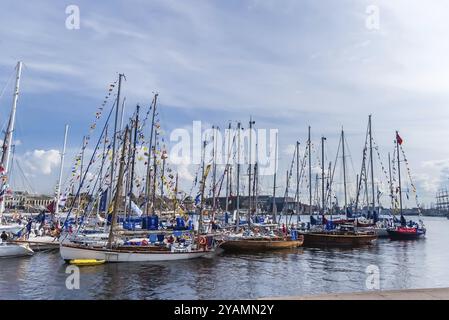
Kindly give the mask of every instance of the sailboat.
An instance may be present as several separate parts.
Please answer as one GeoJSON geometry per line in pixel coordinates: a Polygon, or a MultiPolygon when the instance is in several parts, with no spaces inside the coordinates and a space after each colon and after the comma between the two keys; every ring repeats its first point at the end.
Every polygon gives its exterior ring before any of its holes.
{"type": "MultiPolygon", "coordinates": [[[[132,127],[126,126],[120,138],[122,142],[122,150],[119,158],[118,177],[114,182],[114,172],[110,173],[111,181],[110,190],[115,182],[115,192],[111,202],[112,211],[109,217],[110,225],[106,241],[98,241],[94,240],[87,242],[72,241],[81,238],[76,234],[81,232],[81,224],[72,236],[68,235],[61,240],[60,249],[61,256],[65,261],[78,260],[103,260],[107,262],[132,262],[155,261],[166,261],[199,258],[213,253],[214,249],[209,242],[208,238],[200,234],[194,235],[193,231],[183,232],[181,236],[176,236],[175,231],[159,230],[158,217],[155,213],[156,171],[153,172],[153,195],[152,205],[153,215],[149,216],[147,210],[147,217],[141,219],[151,222],[152,230],[143,227],[141,231],[135,231],[123,229],[118,225],[119,211],[123,204],[123,186],[126,162],[128,169],[134,167],[135,156],[130,153],[127,158],[127,150],[136,149],[131,147],[130,131],[134,129],[134,141],[136,141],[138,126],[138,111],[132,127]],[[140,236],[140,238],[131,238],[135,236],[140,236]]],[[[155,147],[155,142],[148,155],[148,167],[153,156],[155,169],[157,165],[155,147]]],[[[92,161],[90,161],[79,185],[77,195],[80,192],[92,161]]],[[[112,110],[119,105],[119,98],[121,79],[124,76],[120,74],[117,99],[112,110]]],[[[102,141],[109,117],[98,140],[96,150],[101,139],[102,141]]],[[[155,108],[155,100],[153,100],[153,115],[155,108]]],[[[114,155],[111,160],[111,166],[114,162],[114,155]]],[[[72,208],[69,209],[68,216],[70,216],[72,208]]],[[[155,125],[153,119],[152,130],[155,125]]],[[[147,179],[147,186],[151,185],[147,179]]],[[[148,211],[150,206],[146,205],[148,211]]],[[[96,151],[94,151],[93,159],[96,151]]]]}
{"type": "Polygon", "coordinates": [[[52,231],[43,228],[45,221],[45,213],[41,213],[34,222],[37,228],[32,228],[33,222],[32,222],[28,229],[27,227],[23,227],[20,231],[14,234],[19,234],[21,235],[10,242],[23,245],[28,245],[33,251],[54,250],[59,249],[59,232],[58,228],[53,228],[54,226],[60,224],[55,220],[57,220],[55,215],[59,213],[60,194],[64,161],[67,139],[68,125],[65,125],[64,143],[61,155],[61,160],[59,177],[55,199],[47,208],[51,214],[51,219],[50,223],[52,226],[52,231]]]}
{"type": "MultiPolygon", "coordinates": [[[[324,143],[327,138],[323,137],[321,138],[322,152],[322,201],[321,208],[323,217],[322,222],[326,222],[326,223],[309,230],[302,233],[304,237],[304,246],[309,247],[354,247],[372,244],[377,239],[377,235],[373,232],[365,232],[356,230],[353,224],[341,224],[337,226],[333,225],[332,221],[328,221],[324,218],[325,208],[325,187],[324,158],[324,143]]],[[[310,126],[309,129],[308,147],[309,155],[309,180],[310,202],[310,213],[311,211],[312,195],[311,176],[311,141],[310,126]]],[[[311,214],[311,219],[316,219],[312,216],[311,214]]]]}
{"type": "Polygon", "coordinates": [[[412,240],[417,239],[424,238],[426,233],[426,229],[423,222],[420,220],[418,223],[411,221],[408,224],[403,214],[402,193],[401,173],[400,146],[402,145],[403,141],[400,136],[398,131],[396,131],[396,141],[395,139],[396,147],[397,158],[398,172],[398,180],[399,186],[398,190],[399,194],[400,216],[400,225],[393,226],[387,229],[389,236],[391,240],[412,240]]]}
{"type": "Polygon", "coordinates": [[[26,244],[22,245],[10,243],[5,243],[0,240],[0,258],[18,257],[23,256],[30,256],[34,254],[34,251],[27,245],[26,244]]]}
{"type": "MultiPolygon", "coordinates": [[[[244,226],[241,233],[240,226],[240,159],[237,159],[237,222],[235,232],[223,237],[223,242],[218,246],[225,251],[230,251],[234,252],[243,251],[248,251],[252,252],[294,248],[299,247],[303,244],[304,237],[295,230],[291,230],[290,235],[285,227],[281,233],[277,228],[269,231],[265,228],[251,225],[251,208],[248,208],[247,224],[246,231],[244,226]]],[[[273,219],[276,224],[276,208],[275,201],[277,158],[277,135],[276,133],[275,166],[273,192],[273,219]]],[[[240,139],[241,123],[238,123],[238,149],[237,154],[240,158],[240,139]]],[[[250,128],[252,128],[253,121],[250,119],[250,128]]],[[[249,186],[252,185],[250,180],[249,186]]],[[[276,228],[279,225],[275,224],[276,228]]],[[[251,173],[251,166],[249,170],[251,173]]]]}
{"type": "MultiPolygon", "coordinates": [[[[20,82],[23,62],[19,61],[16,67],[16,79],[12,107],[3,145],[2,151],[3,150],[0,167],[0,173],[2,177],[0,192],[0,217],[2,217],[5,210],[5,201],[9,188],[8,182],[10,167],[10,161],[13,142],[13,135],[15,124],[15,120],[17,105],[19,94],[20,82]]],[[[32,255],[34,252],[26,245],[10,243],[4,243],[3,240],[0,246],[0,257],[11,257],[32,255]]],[[[20,231],[24,227],[17,224],[4,224],[3,221],[0,225],[0,233],[4,232],[13,235],[20,231]]]]}

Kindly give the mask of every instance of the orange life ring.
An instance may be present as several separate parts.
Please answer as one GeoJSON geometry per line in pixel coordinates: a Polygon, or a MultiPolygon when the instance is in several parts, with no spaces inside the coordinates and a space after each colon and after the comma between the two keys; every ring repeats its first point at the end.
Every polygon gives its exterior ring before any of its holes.
{"type": "Polygon", "coordinates": [[[143,239],[141,243],[144,247],[145,246],[149,244],[147,240],[145,239],[144,240],[143,239]]]}
{"type": "Polygon", "coordinates": [[[200,237],[199,240],[199,244],[201,245],[205,245],[207,244],[207,240],[206,237],[200,237]]]}

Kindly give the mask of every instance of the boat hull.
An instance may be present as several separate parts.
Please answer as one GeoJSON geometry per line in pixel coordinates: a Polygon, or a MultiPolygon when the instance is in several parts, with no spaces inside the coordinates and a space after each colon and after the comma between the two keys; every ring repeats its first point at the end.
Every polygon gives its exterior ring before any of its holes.
{"type": "Polygon", "coordinates": [[[19,244],[23,244],[27,245],[34,251],[35,251],[58,250],[60,245],[58,241],[42,241],[22,240],[13,240],[12,243],[19,244]]]}
{"type": "Polygon", "coordinates": [[[387,230],[387,228],[379,227],[368,227],[366,228],[357,228],[358,231],[367,232],[372,232],[376,233],[377,237],[380,238],[389,238],[389,234],[387,230]]]}
{"type": "Polygon", "coordinates": [[[62,258],[67,261],[72,260],[83,259],[104,260],[107,262],[148,262],[180,260],[199,258],[207,255],[211,253],[211,250],[201,251],[180,252],[160,251],[156,251],[150,252],[142,250],[137,250],[133,251],[129,250],[112,249],[85,247],[80,247],[75,245],[61,244],[60,247],[60,253],[62,258]]]}
{"type": "Polygon", "coordinates": [[[353,247],[369,245],[373,243],[377,239],[377,235],[373,234],[354,235],[348,234],[341,234],[321,233],[317,233],[311,232],[309,233],[304,233],[304,246],[311,247],[353,247]]]}
{"type": "Polygon", "coordinates": [[[299,240],[253,240],[249,239],[235,240],[226,240],[220,244],[220,248],[226,251],[266,251],[284,249],[289,249],[298,247],[302,246],[304,240],[302,236],[299,240]]]}
{"type": "Polygon", "coordinates": [[[23,245],[13,244],[0,244],[0,258],[18,257],[23,256],[30,256],[34,254],[33,250],[23,245]]]}
{"type": "Polygon", "coordinates": [[[388,233],[391,240],[412,240],[421,239],[425,237],[425,233],[418,233],[420,232],[412,233],[406,233],[394,230],[388,230],[388,233]]]}

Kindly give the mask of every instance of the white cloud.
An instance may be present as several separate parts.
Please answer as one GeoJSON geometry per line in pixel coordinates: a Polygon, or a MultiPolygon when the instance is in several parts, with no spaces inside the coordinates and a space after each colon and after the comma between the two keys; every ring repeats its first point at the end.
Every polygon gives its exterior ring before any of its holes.
{"type": "Polygon", "coordinates": [[[35,150],[27,152],[21,157],[25,167],[24,169],[29,173],[36,175],[41,174],[46,175],[50,175],[54,169],[58,167],[60,163],[60,154],[58,150],[52,150],[35,150]]]}

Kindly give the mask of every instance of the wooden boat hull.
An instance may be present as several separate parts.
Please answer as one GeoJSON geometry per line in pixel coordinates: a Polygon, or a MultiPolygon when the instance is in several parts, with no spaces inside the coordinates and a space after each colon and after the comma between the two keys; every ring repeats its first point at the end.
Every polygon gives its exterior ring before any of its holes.
{"type": "Polygon", "coordinates": [[[353,247],[369,245],[373,243],[377,238],[377,234],[363,234],[359,235],[347,234],[335,234],[329,233],[312,232],[308,233],[304,233],[304,246],[311,247],[353,247]]]}
{"type": "Polygon", "coordinates": [[[139,249],[132,250],[130,249],[122,250],[124,249],[108,249],[96,247],[85,247],[67,244],[60,244],[60,253],[62,258],[67,261],[81,259],[104,260],[107,262],[149,262],[166,261],[190,259],[203,257],[211,253],[211,250],[204,251],[200,250],[187,252],[153,251],[150,252],[145,250],[139,249]]]}
{"type": "Polygon", "coordinates": [[[284,249],[289,249],[299,247],[303,245],[304,239],[301,235],[298,240],[258,240],[247,239],[231,240],[226,240],[220,244],[220,248],[226,251],[262,251],[266,251],[284,249]]]}
{"type": "Polygon", "coordinates": [[[0,244],[0,258],[18,257],[23,256],[30,256],[34,254],[33,250],[32,250],[28,247],[24,245],[12,244],[0,244]]]}

